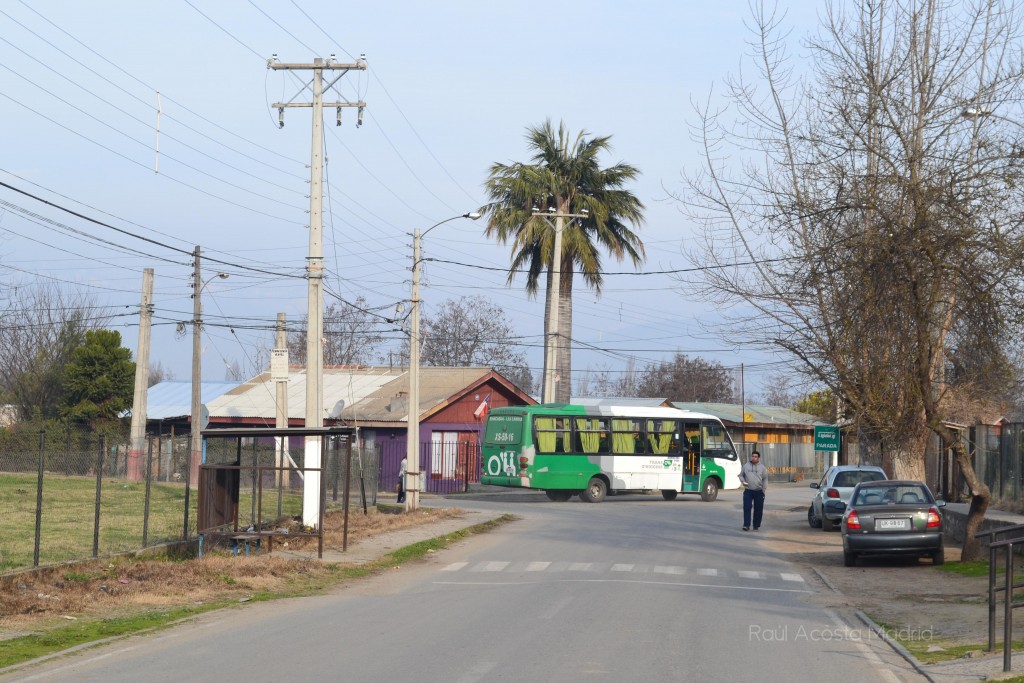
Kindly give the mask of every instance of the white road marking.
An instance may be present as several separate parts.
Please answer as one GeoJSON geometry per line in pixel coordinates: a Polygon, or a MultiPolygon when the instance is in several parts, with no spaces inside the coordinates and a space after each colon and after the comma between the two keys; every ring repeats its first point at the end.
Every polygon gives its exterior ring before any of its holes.
{"type": "Polygon", "coordinates": [[[740,570],[737,572],[739,577],[749,579],[756,579],[758,580],[763,578],[763,576],[760,572],[754,571],[744,570],[740,570]]]}
{"type": "Polygon", "coordinates": [[[655,566],[653,572],[657,573],[675,575],[681,575],[685,573],[686,569],[685,567],[671,566],[655,566]]]}
{"type": "Polygon", "coordinates": [[[571,563],[568,568],[569,571],[589,571],[592,566],[592,563],[571,563]]]}
{"type": "Polygon", "coordinates": [[[610,571],[623,572],[631,572],[635,566],[633,564],[613,564],[610,571]]]}
{"type": "Polygon", "coordinates": [[[786,581],[801,582],[805,582],[804,578],[800,574],[785,573],[781,573],[780,575],[782,579],[786,581]]]}
{"type": "Polygon", "coordinates": [[[718,572],[717,569],[711,568],[699,568],[695,571],[700,575],[705,576],[717,576],[718,572]]]}
{"type": "Polygon", "coordinates": [[[526,566],[525,571],[535,572],[536,571],[542,571],[548,567],[552,563],[548,562],[534,561],[536,562],[531,562],[526,566]]]}
{"type": "Polygon", "coordinates": [[[487,562],[482,562],[473,567],[470,571],[493,572],[499,572],[506,568],[510,563],[506,561],[489,561],[487,562]]]}
{"type": "Polygon", "coordinates": [[[458,563],[453,563],[441,569],[441,571],[457,571],[462,569],[467,566],[468,566],[468,562],[456,562],[458,563]]]}

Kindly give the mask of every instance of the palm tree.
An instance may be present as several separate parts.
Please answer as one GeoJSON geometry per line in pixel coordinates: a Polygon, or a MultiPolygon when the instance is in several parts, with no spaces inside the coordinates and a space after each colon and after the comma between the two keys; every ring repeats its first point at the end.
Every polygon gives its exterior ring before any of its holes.
{"type": "MultiPolygon", "coordinates": [[[[481,210],[489,216],[485,234],[503,244],[512,243],[512,256],[507,283],[511,284],[517,271],[526,270],[526,291],[532,297],[537,294],[541,273],[547,271],[546,302],[551,304],[555,229],[548,217],[537,212],[553,208],[557,214],[586,215],[565,223],[562,232],[557,334],[556,339],[558,380],[555,392],[555,401],[568,402],[571,394],[572,286],[574,272],[579,272],[587,285],[600,294],[602,279],[600,247],[604,247],[618,263],[628,257],[636,267],[645,259],[643,243],[629,226],[640,226],[643,221],[643,204],[633,193],[621,188],[640,174],[637,168],[622,162],[602,170],[597,156],[610,149],[610,136],[588,138],[584,130],[573,139],[563,122],[555,132],[549,119],[542,125],[528,128],[526,137],[533,154],[530,163],[492,164],[486,186],[491,203],[481,210]]],[[[545,311],[545,341],[550,335],[547,305],[545,311]]]]}

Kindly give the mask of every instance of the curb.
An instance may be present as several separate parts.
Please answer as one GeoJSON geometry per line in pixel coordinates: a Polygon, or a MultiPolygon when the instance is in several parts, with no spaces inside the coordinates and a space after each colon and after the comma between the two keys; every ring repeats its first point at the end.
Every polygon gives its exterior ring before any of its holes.
{"type": "Polygon", "coordinates": [[[912,654],[896,641],[890,638],[880,626],[876,624],[873,620],[860,610],[855,610],[855,613],[861,621],[871,629],[916,670],[921,675],[927,679],[930,683],[936,683],[935,679],[925,670],[923,666],[912,654]]]}

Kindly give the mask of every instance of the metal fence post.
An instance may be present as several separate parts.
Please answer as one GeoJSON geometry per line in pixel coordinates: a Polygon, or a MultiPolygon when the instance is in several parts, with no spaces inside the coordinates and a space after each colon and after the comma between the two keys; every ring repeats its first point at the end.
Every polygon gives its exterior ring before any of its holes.
{"type": "Polygon", "coordinates": [[[94,508],[94,529],[92,557],[98,557],[100,522],[101,498],[102,478],[105,455],[105,437],[101,433],[99,437],[96,470],[96,488],[94,508]]]}
{"type": "Polygon", "coordinates": [[[35,521],[34,552],[33,553],[33,566],[38,568],[39,564],[41,533],[41,522],[44,466],[45,452],[45,430],[41,428],[39,432],[39,451],[38,458],[37,491],[35,521]]]}
{"type": "Polygon", "coordinates": [[[147,547],[148,537],[148,527],[150,512],[153,450],[153,440],[151,436],[148,439],[147,457],[145,478],[146,476],[142,542],[142,548],[147,547]]]}

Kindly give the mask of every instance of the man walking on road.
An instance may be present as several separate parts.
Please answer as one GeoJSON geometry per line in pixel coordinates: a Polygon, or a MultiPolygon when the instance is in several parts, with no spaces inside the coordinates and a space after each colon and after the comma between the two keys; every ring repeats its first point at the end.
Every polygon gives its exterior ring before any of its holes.
{"type": "Polygon", "coordinates": [[[764,502],[767,485],[768,472],[766,467],[760,462],[760,454],[755,449],[752,453],[748,462],[744,464],[739,475],[740,481],[744,488],[743,499],[743,531],[749,531],[751,524],[751,509],[753,506],[753,527],[755,531],[759,530],[762,520],[764,502]]]}

